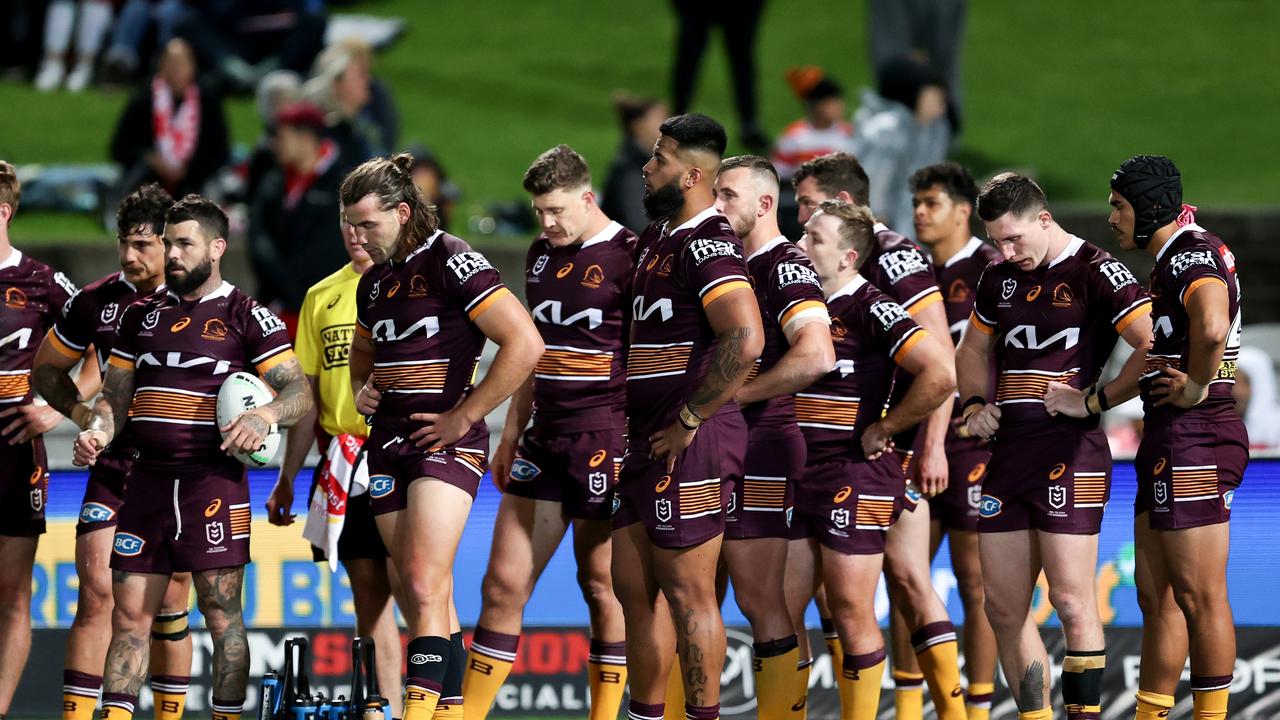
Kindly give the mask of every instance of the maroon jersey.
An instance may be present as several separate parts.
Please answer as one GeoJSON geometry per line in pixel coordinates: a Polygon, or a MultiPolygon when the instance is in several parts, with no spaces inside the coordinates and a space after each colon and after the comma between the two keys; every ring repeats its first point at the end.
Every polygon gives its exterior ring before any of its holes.
{"type": "Polygon", "coordinates": [[[129,439],[140,452],[141,461],[152,467],[226,462],[227,457],[219,448],[222,441],[216,419],[217,393],[228,376],[239,371],[261,374],[294,357],[285,326],[270,310],[224,280],[220,287],[196,301],[185,300],[169,290],[128,306],[121,318],[108,364],[133,372],[134,392],[127,427],[129,439]]]}
{"type": "Polygon", "coordinates": [[[1178,230],[1161,249],[1150,275],[1150,294],[1152,301],[1154,342],[1147,354],[1146,368],[1140,382],[1147,421],[1169,422],[1179,418],[1210,420],[1222,418],[1238,419],[1232,394],[1241,339],[1241,297],[1234,256],[1222,240],[1194,223],[1178,230]],[[1225,285],[1228,295],[1231,324],[1220,366],[1210,382],[1206,399],[1193,408],[1184,409],[1171,405],[1155,406],[1150,395],[1151,381],[1161,375],[1162,368],[1171,365],[1183,372],[1188,370],[1189,318],[1185,305],[1191,294],[1205,285],[1214,283],[1225,285]]]}
{"type": "Polygon", "coordinates": [[[916,245],[907,238],[891,230],[882,223],[875,223],[875,241],[870,254],[859,270],[868,282],[899,304],[911,314],[942,299],[932,267],[916,245]]]}
{"type": "Polygon", "coordinates": [[[1136,319],[1150,312],[1150,300],[1126,266],[1108,253],[1074,236],[1062,252],[1047,264],[1025,272],[1009,261],[989,266],[979,280],[971,322],[972,330],[997,336],[994,356],[999,375],[994,400],[1001,409],[1000,434],[1002,438],[1066,430],[1086,431],[1098,426],[1098,416],[1082,419],[1048,415],[1042,399],[1050,381],[1064,382],[1080,390],[1096,382],[1122,330],[1136,319]]]}
{"type": "MultiPolygon", "coordinates": [[[[717,341],[703,309],[717,298],[735,289],[751,289],[740,243],[725,217],[710,207],[679,227],[669,229],[665,220],[650,224],[639,239],[639,253],[632,283],[632,317],[627,370],[627,414],[629,419],[630,453],[648,449],[648,436],[675,421],[679,408],[702,381],[717,341]]],[[[739,412],[732,400],[721,407],[720,413],[739,412]]]]}
{"type": "MultiPolygon", "coordinates": [[[[125,278],[122,272],[115,272],[87,285],[72,298],[65,316],[56,323],[48,335],[54,349],[71,359],[79,359],[89,346],[93,345],[100,367],[100,371],[105,374],[111,350],[115,343],[116,329],[125,309],[134,302],[153,293],[140,294],[137,288],[125,278]]],[[[162,287],[152,292],[164,291],[162,287]]]]}
{"type": "Polygon", "coordinates": [[[0,290],[3,294],[4,309],[0,314],[0,407],[30,403],[32,396],[30,374],[33,361],[41,340],[52,325],[65,314],[66,306],[77,288],[60,272],[56,272],[47,265],[24,255],[15,248],[0,266],[0,290]]]}
{"type": "Polygon", "coordinates": [[[865,458],[860,442],[861,431],[880,418],[890,393],[892,377],[899,363],[917,343],[929,335],[910,316],[902,306],[880,291],[860,274],[826,299],[831,316],[831,333],[836,359],[836,367],[794,398],[796,418],[806,440],[809,465],[845,460],[861,461],[865,458]]]}
{"type": "MultiPolygon", "coordinates": [[[[778,236],[747,258],[747,265],[760,309],[764,334],[763,350],[748,379],[771,369],[785,354],[790,347],[783,329],[793,320],[806,311],[820,311],[824,317],[827,313],[820,282],[807,256],[784,236],[778,236]]],[[[794,402],[791,396],[785,395],[745,407],[742,412],[751,427],[765,423],[794,423],[794,402]]]]}
{"type": "Polygon", "coordinates": [[[534,370],[534,422],[547,432],[578,432],[621,425],[625,402],[625,371],[623,345],[636,236],[616,222],[611,222],[601,233],[579,244],[556,248],[541,237],[532,244],[526,258],[526,298],[534,321],[547,347],[534,370]]]}
{"type": "MultiPolygon", "coordinates": [[[[417,425],[408,419],[413,413],[441,413],[453,408],[464,393],[469,391],[486,338],[473,321],[509,292],[490,263],[461,239],[438,230],[402,261],[389,261],[366,272],[360,279],[357,292],[357,332],[373,342],[373,384],[383,395],[372,424],[395,433],[417,425]]],[[[483,420],[476,422],[474,429],[484,428],[483,420]]]]}
{"type": "MultiPolygon", "coordinates": [[[[994,246],[972,236],[965,246],[942,265],[934,268],[937,282],[941,289],[948,324],[953,343],[958,346],[964,329],[972,313],[979,279],[988,265],[1003,261],[1000,252],[994,246]]],[[[946,440],[947,451],[969,448],[981,444],[978,438],[961,439],[956,436],[954,423],[950,428],[946,440]]],[[[953,418],[960,418],[963,412],[962,403],[953,403],[953,418]]],[[[998,377],[992,372],[993,388],[998,377]]]]}

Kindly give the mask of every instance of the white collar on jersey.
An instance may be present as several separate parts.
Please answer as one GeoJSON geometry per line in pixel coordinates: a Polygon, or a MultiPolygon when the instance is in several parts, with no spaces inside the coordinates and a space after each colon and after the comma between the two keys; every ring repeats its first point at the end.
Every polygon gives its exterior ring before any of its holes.
{"type": "Polygon", "coordinates": [[[124,284],[129,287],[132,291],[136,293],[138,289],[134,284],[127,280],[123,271],[118,274],[118,281],[124,284]]]}
{"type": "Polygon", "coordinates": [[[1185,232],[1190,231],[1206,232],[1204,228],[1195,223],[1190,223],[1179,228],[1160,249],[1155,258],[1158,263],[1163,255],[1178,237],[1185,232]]]}
{"type": "Polygon", "coordinates": [[[417,247],[414,251],[407,255],[405,259],[402,263],[406,263],[415,256],[430,248],[438,237],[442,235],[443,231],[439,229],[434,233],[423,243],[417,247]]]}
{"type": "Polygon", "coordinates": [[[21,251],[16,248],[11,248],[11,252],[8,258],[2,263],[0,263],[0,270],[6,269],[12,267],[16,267],[21,262],[23,255],[21,251]]]}
{"type": "Polygon", "coordinates": [[[847,295],[851,295],[858,291],[868,281],[859,272],[851,281],[831,295],[827,297],[828,303],[840,297],[847,295]]]}
{"type": "Polygon", "coordinates": [[[1084,243],[1083,239],[1073,235],[1071,240],[1061,253],[1049,263],[1048,267],[1051,268],[1058,264],[1075,255],[1084,243]]]}
{"type": "Polygon", "coordinates": [[[781,244],[789,242],[789,241],[784,235],[779,235],[768,242],[763,246],[751,254],[747,259],[747,262],[781,244]]]}
{"type": "Polygon", "coordinates": [[[689,220],[677,227],[666,232],[669,234],[673,234],[682,230],[695,228],[700,224],[714,215],[718,214],[713,204],[697,214],[689,220]]]}
{"type": "Polygon", "coordinates": [[[983,241],[974,236],[972,236],[964,247],[944,263],[943,268],[950,267],[955,263],[973,256],[983,244],[983,241]]]}
{"type": "Polygon", "coordinates": [[[610,240],[623,228],[617,221],[610,221],[610,223],[600,232],[585,241],[581,244],[580,249],[584,249],[593,245],[610,240]]]}
{"type": "MultiPolygon", "coordinates": [[[[207,301],[226,297],[230,295],[235,286],[224,279],[220,286],[213,291],[200,298],[198,303],[202,303],[207,301]]],[[[170,289],[167,294],[179,300],[183,299],[170,289]]]]}
{"type": "Polygon", "coordinates": [[[878,221],[874,223],[873,229],[873,233],[877,234],[891,230],[887,225],[878,221]]]}

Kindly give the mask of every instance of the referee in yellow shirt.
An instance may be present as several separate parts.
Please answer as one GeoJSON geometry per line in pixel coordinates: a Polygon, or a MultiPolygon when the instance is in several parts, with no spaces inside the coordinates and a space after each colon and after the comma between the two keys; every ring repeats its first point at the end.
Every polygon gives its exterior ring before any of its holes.
{"type": "MultiPolygon", "coordinates": [[[[318,441],[321,460],[309,488],[307,502],[326,466],[347,464],[352,458],[356,467],[365,461],[361,446],[370,429],[355,409],[347,358],[356,319],[356,290],[360,276],[374,264],[362,247],[352,243],[354,233],[343,223],[343,242],[351,262],[308,289],[300,312],[295,350],[315,398],[314,409],[288,429],[284,457],[278,480],[266,504],[270,523],[278,525],[293,524],[294,481],[313,443],[318,441]]],[[[349,576],[359,635],[373,638],[376,648],[378,684],[388,698],[392,717],[401,717],[400,676],[402,653],[393,600],[394,570],[370,512],[368,492],[347,498],[345,519],[337,545],[337,556],[349,576]]],[[[325,559],[323,551],[316,550],[316,560],[325,559]]]]}

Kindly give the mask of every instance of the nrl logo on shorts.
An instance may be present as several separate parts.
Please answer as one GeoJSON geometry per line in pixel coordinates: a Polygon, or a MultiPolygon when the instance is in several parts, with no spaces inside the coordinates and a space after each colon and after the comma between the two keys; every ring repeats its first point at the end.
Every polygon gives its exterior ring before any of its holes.
{"type": "Polygon", "coordinates": [[[221,545],[225,538],[224,524],[220,521],[214,521],[206,524],[205,528],[206,532],[206,538],[211,545],[221,545]]]}
{"type": "Polygon", "coordinates": [[[1016,290],[1017,282],[1015,279],[1010,278],[1003,281],[1002,286],[1002,299],[1006,300],[1010,299],[1016,290]]]}
{"type": "Polygon", "coordinates": [[[850,522],[850,514],[848,508],[834,508],[831,512],[831,523],[837,528],[842,529],[847,528],[850,522]]]}
{"type": "Polygon", "coordinates": [[[30,491],[30,505],[33,511],[40,512],[44,507],[44,494],[42,488],[37,488],[30,491]]]}
{"type": "Polygon", "coordinates": [[[1162,505],[1166,503],[1168,499],[1168,486],[1162,479],[1154,483],[1154,498],[1156,503],[1162,505]]]}
{"type": "Polygon", "coordinates": [[[672,502],[668,499],[663,498],[655,500],[655,512],[657,520],[664,523],[669,522],[672,517],[672,502]]]}
{"type": "Polygon", "coordinates": [[[1066,487],[1059,485],[1053,485],[1048,488],[1050,506],[1056,509],[1060,509],[1065,506],[1066,496],[1066,487]]]}
{"type": "Polygon", "coordinates": [[[102,310],[100,316],[100,320],[102,324],[111,324],[116,319],[118,311],[118,303],[108,303],[102,310]]]}
{"type": "Polygon", "coordinates": [[[603,495],[607,488],[607,474],[604,472],[593,472],[588,475],[588,487],[591,493],[595,495],[603,495]]]}
{"type": "Polygon", "coordinates": [[[518,458],[513,461],[510,473],[511,480],[522,482],[533,480],[541,472],[539,467],[533,463],[521,458],[518,458]]]}
{"type": "Polygon", "coordinates": [[[967,497],[970,507],[977,509],[981,507],[982,499],[981,485],[971,485],[967,490],[967,497]]]}

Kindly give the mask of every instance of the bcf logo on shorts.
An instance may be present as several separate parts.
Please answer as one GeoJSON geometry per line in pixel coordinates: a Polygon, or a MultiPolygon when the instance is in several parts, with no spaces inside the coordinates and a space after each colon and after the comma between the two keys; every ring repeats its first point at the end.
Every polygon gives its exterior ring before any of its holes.
{"type": "Polygon", "coordinates": [[[983,518],[992,518],[998,516],[1002,511],[1002,501],[993,496],[987,495],[982,495],[979,507],[979,515],[983,518]]]}
{"type": "Polygon", "coordinates": [[[376,475],[371,478],[369,488],[369,493],[372,498],[382,498],[392,493],[396,484],[393,477],[386,475],[376,475]]]}
{"type": "Polygon", "coordinates": [[[511,479],[516,481],[523,482],[533,480],[541,471],[539,467],[533,463],[522,458],[518,458],[513,461],[510,473],[511,479]]]}
{"type": "Polygon", "coordinates": [[[1235,490],[1233,489],[1225,492],[1222,497],[1225,509],[1230,510],[1233,502],[1235,490]]]}
{"type": "Polygon", "coordinates": [[[114,544],[114,552],[119,555],[129,557],[140,555],[145,544],[145,540],[135,535],[128,533],[119,532],[115,535],[114,544]]]}
{"type": "Polygon", "coordinates": [[[672,517],[672,504],[670,500],[665,498],[660,498],[655,501],[655,511],[657,520],[664,523],[670,521],[672,517]]]}
{"type": "Polygon", "coordinates": [[[850,518],[850,514],[848,508],[834,508],[831,512],[831,522],[836,528],[843,529],[849,526],[850,518]]]}
{"type": "Polygon", "coordinates": [[[87,502],[82,505],[79,517],[81,522],[85,523],[104,522],[109,521],[115,517],[116,512],[109,507],[101,503],[93,502],[87,502]]]}
{"type": "Polygon", "coordinates": [[[597,495],[603,495],[607,488],[608,478],[606,472],[593,472],[588,475],[588,487],[591,493],[597,495]]]}

